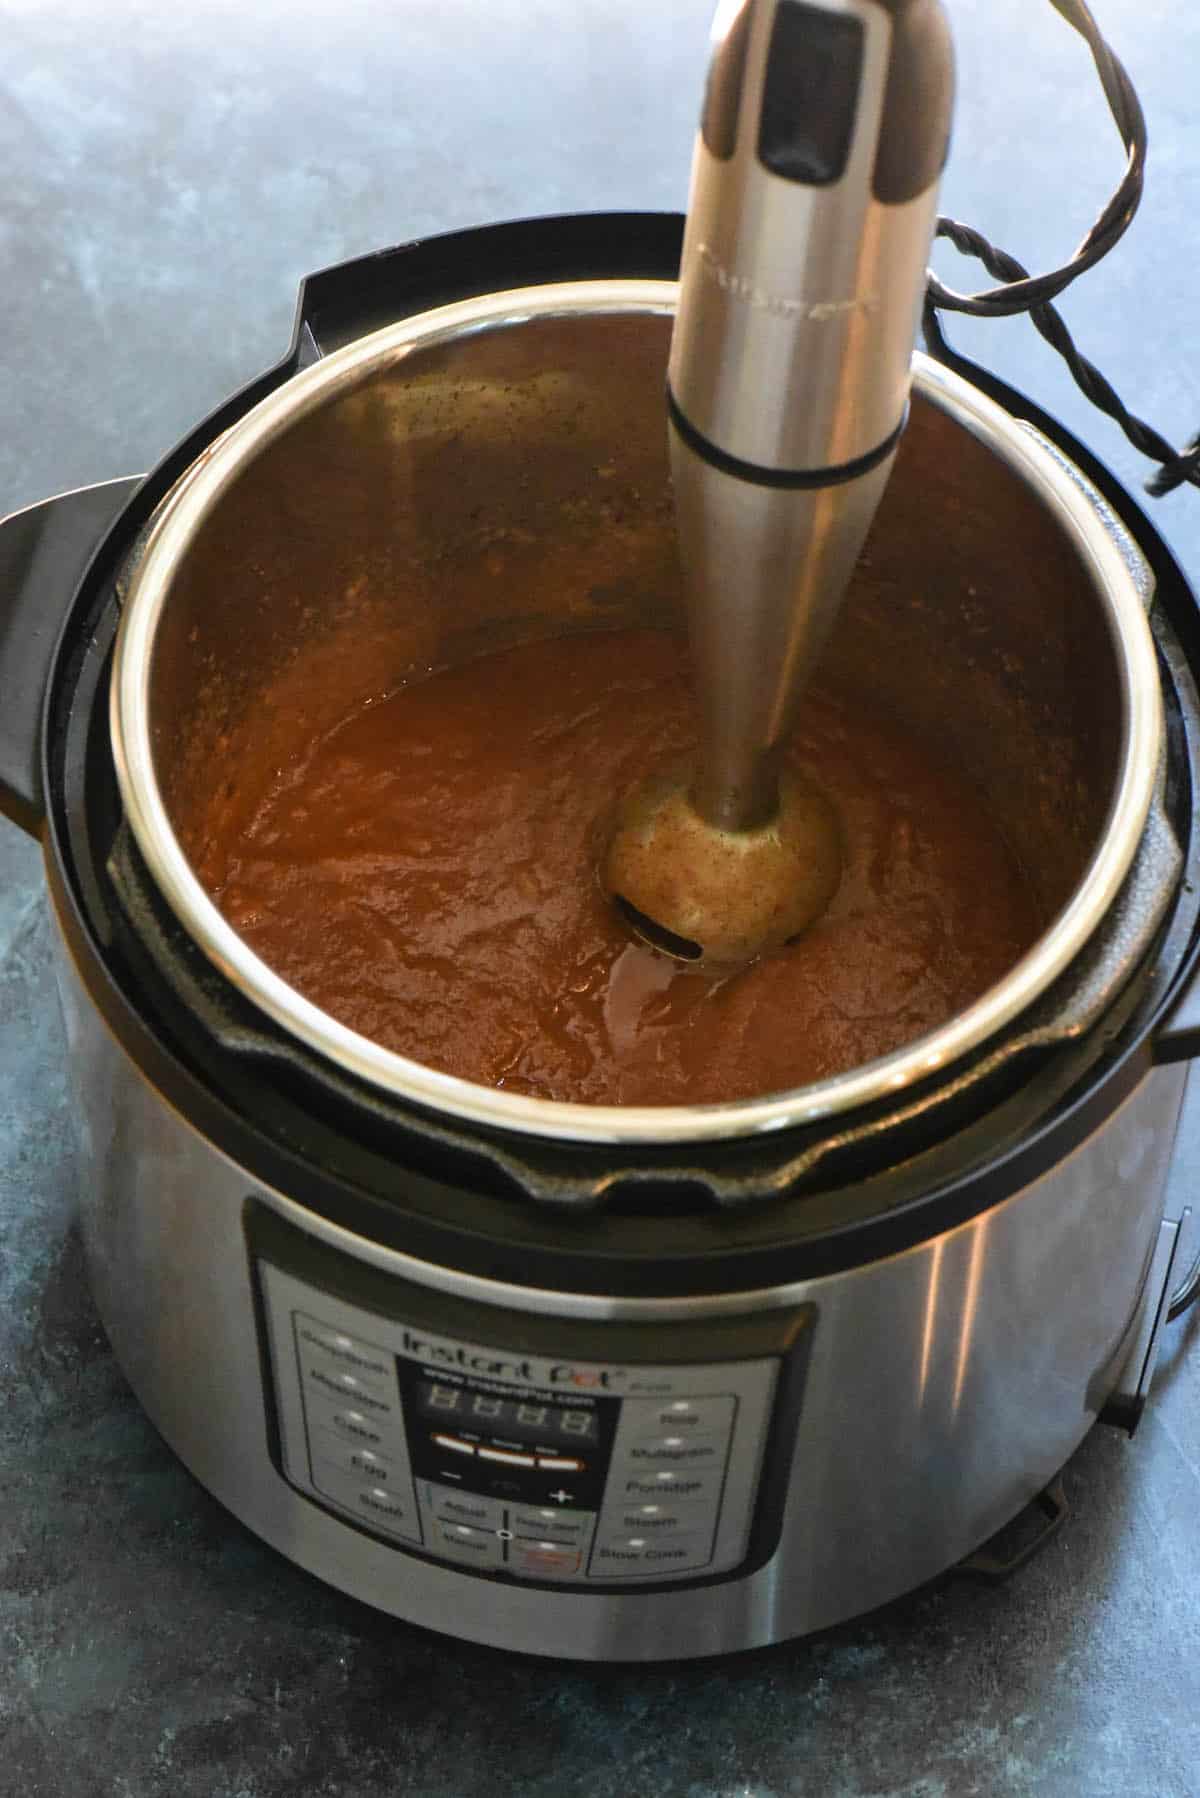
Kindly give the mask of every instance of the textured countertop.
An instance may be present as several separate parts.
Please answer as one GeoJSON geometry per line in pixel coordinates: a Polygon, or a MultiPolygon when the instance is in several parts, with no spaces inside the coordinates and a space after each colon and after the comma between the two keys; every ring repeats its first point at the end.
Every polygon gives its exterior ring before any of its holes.
{"type": "MultiPolygon", "coordinates": [[[[118,1373],[91,1305],[73,1213],[72,1120],[36,848],[0,824],[0,1793],[96,1798],[392,1798],[630,1798],[955,1798],[968,1794],[1181,1798],[1200,1792],[1200,1357],[1179,1325],[1137,1440],[1097,1428],[1065,1471],[1074,1516],[1044,1553],[1003,1590],[946,1584],[820,1638],[721,1662],[654,1669],[573,1669],[476,1649],[398,1624],[337,1595],[261,1546],[196,1485],[154,1434],[118,1373]]],[[[442,0],[435,6],[362,0],[0,1],[0,425],[0,513],[80,483],[141,471],[224,394],[274,359],[287,340],[297,280],[307,270],[413,235],[520,215],[611,207],[682,208],[710,0],[442,0]]],[[[963,88],[945,203],[1035,267],[1060,259],[1085,231],[1119,173],[1119,149],[1079,43],[1038,0],[952,0],[963,88]]],[[[1142,214],[1116,256],[1080,284],[1064,307],[1083,345],[1146,416],[1179,442],[1200,426],[1200,350],[1194,329],[1200,139],[1194,125],[1200,18],[1169,0],[1096,0],[1143,96],[1152,129],[1151,185],[1142,214]]],[[[1113,428],[1088,408],[1026,322],[952,326],[953,338],[1061,416],[1132,483],[1145,469],[1113,428]]],[[[1154,509],[1194,580],[1200,577],[1200,496],[1187,492],[1154,509]]],[[[1200,1155],[1200,1109],[1191,1108],[1174,1176],[1176,1196],[1189,1197],[1200,1155]]],[[[975,285],[975,273],[947,258],[944,273],[975,285]]]]}

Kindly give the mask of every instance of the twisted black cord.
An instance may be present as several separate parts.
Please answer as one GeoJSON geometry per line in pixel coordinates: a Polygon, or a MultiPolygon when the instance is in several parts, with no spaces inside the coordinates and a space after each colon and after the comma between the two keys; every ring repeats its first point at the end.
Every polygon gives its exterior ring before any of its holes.
{"type": "Polygon", "coordinates": [[[1131,223],[1142,197],[1147,141],[1144,113],[1127,72],[1102,36],[1085,0],[1051,0],[1051,4],[1088,43],[1106,98],[1128,154],[1122,182],[1069,261],[1060,268],[1034,277],[1017,259],[994,246],[973,228],[943,216],[938,222],[937,236],[948,239],[963,254],[978,259],[1001,286],[967,295],[947,287],[931,272],[928,284],[928,312],[955,311],[979,317],[1003,317],[1027,311],[1038,332],[1062,356],[1085,397],[1115,421],[1135,448],[1161,465],[1146,485],[1151,495],[1160,496],[1187,482],[1200,487],[1200,435],[1181,453],[1150,425],[1130,412],[1101,371],[1078,350],[1065,323],[1051,301],[1112,249],[1131,223]]]}

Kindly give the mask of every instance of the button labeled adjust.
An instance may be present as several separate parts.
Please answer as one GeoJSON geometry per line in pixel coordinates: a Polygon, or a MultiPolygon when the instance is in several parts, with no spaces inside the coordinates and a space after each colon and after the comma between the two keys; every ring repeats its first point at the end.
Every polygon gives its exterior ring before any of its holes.
{"type": "Polygon", "coordinates": [[[436,1520],[494,1532],[503,1526],[505,1509],[502,1504],[471,1492],[430,1482],[421,1488],[424,1498],[436,1520]]]}

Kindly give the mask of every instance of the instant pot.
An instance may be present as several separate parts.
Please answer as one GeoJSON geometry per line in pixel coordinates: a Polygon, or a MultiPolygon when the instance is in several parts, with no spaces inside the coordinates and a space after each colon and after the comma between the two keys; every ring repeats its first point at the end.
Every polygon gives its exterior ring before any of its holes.
{"type": "Polygon", "coordinates": [[[1048,418],[980,372],[921,355],[900,461],[825,664],[827,677],[945,744],[968,769],[1037,888],[1047,927],[1008,977],[938,1033],[822,1084],[719,1107],[587,1108],[474,1087],[380,1049],[315,1008],[254,957],[196,879],[190,835],[195,794],[238,777],[239,742],[286,746],[378,685],[541,634],[679,621],[662,391],[682,221],[670,216],[610,215],[529,221],[414,243],[309,278],[288,356],[211,416],[150,475],[48,500],[0,526],[0,778],[6,811],[43,839],[79,1133],[83,1224],[95,1297],[118,1359],[149,1415],[192,1472],[259,1537],[331,1584],[400,1617],[479,1642],[576,1659],[672,1659],[769,1644],[863,1612],[962,1562],[1044,1490],[1100,1414],[1135,1422],[1179,1259],[1179,1223],[1163,1218],[1166,1179],[1198,1013],[1189,994],[1199,943],[1193,794],[1200,751],[1200,620],[1183,574],[1125,493],[1048,418]],[[528,597],[549,563],[554,604],[528,597]]]}

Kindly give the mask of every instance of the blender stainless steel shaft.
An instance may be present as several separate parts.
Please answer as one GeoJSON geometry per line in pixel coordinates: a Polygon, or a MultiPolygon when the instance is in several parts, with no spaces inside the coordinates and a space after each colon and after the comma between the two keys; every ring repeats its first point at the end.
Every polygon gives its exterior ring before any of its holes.
{"type": "Polygon", "coordinates": [[[743,0],[718,12],[707,92],[695,157],[669,374],[672,464],[701,726],[701,758],[692,799],[705,819],[724,828],[752,828],[775,809],[774,756],[792,721],[802,684],[827,635],[888,478],[908,403],[910,372],[949,129],[952,82],[951,42],[939,0],[743,0]]]}
{"type": "Polygon", "coordinates": [[[800,802],[779,776],[779,758],[805,681],[831,626],[884,488],[906,417],[910,374],[952,108],[952,47],[940,0],[726,0],[718,12],[692,181],[669,369],[670,450],[699,722],[699,756],[683,801],[665,784],[636,796],[618,827],[606,876],[610,889],[661,944],[684,938],[694,957],[739,961],[796,933],[821,910],[831,894],[829,823],[786,817],[800,802]],[[805,883],[806,842],[825,867],[805,883]]]}

